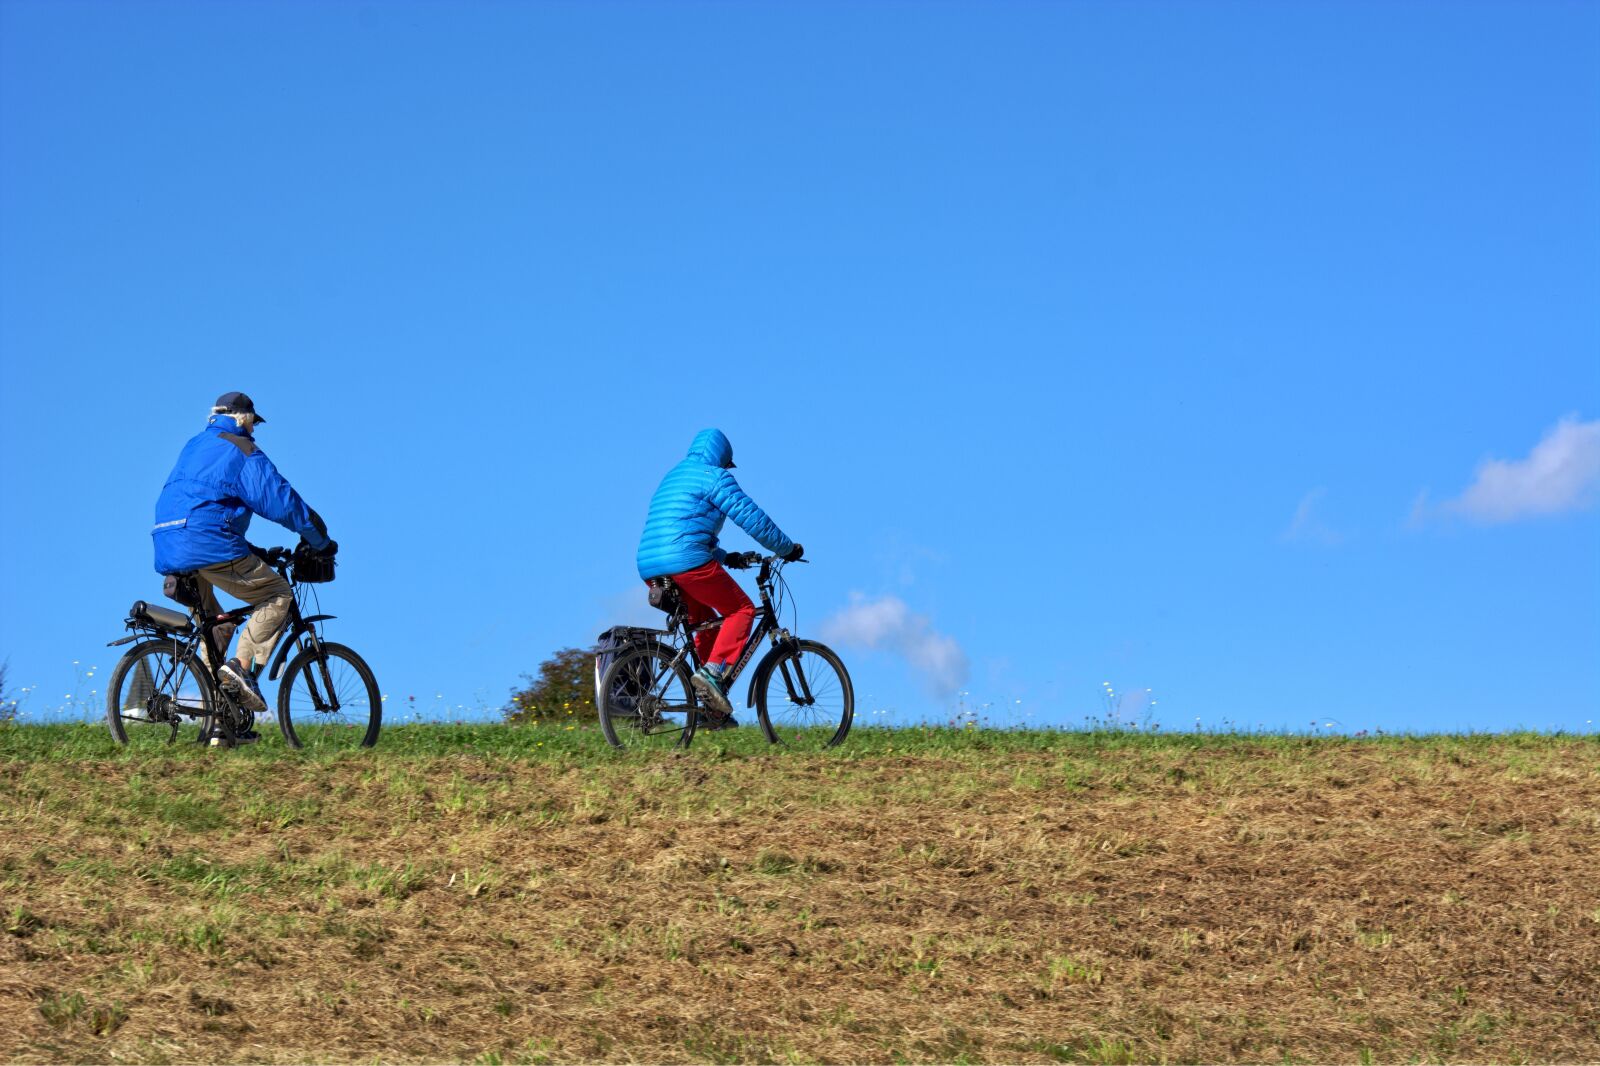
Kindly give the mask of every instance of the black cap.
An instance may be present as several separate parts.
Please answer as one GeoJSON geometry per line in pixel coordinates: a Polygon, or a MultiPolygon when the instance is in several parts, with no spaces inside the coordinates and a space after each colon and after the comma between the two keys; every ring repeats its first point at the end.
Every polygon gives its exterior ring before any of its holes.
{"type": "Polygon", "coordinates": [[[233,391],[222,394],[213,406],[225,413],[240,413],[254,415],[257,423],[265,423],[265,418],[257,413],[250,397],[243,392],[233,391]]]}

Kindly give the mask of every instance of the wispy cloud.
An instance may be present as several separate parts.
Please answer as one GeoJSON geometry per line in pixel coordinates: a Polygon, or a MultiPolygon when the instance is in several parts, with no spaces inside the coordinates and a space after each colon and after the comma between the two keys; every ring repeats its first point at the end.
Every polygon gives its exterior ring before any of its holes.
{"type": "Polygon", "coordinates": [[[912,611],[903,600],[891,595],[870,600],[861,593],[852,593],[850,604],[824,621],[821,632],[825,640],[849,646],[886,650],[901,657],[924,677],[932,690],[940,696],[951,695],[965,683],[969,670],[969,658],[954,638],[936,631],[927,616],[912,611]]]}
{"type": "MultiPolygon", "coordinates": [[[[1457,498],[1438,504],[1438,512],[1458,515],[1483,523],[1500,523],[1585,509],[1600,500],[1600,419],[1585,422],[1569,414],[1547,432],[1525,459],[1488,459],[1479,465],[1473,483],[1457,498]]],[[[1417,524],[1429,511],[1424,494],[1413,505],[1411,525],[1417,524]]]]}
{"type": "Polygon", "coordinates": [[[1326,495],[1326,490],[1320,487],[1311,490],[1302,497],[1288,526],[1281,535],[1283,540],[1335,545],[1344,539],[1343,535],[1332,528],[1317,514],[1319,501],[1326,495]]]}

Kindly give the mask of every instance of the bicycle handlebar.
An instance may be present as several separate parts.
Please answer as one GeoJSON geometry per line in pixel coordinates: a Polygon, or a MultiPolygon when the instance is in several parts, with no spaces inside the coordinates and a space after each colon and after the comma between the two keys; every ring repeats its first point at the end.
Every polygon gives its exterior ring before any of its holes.
{"type": "Polygon", "coordinates": [[[737,556],[742,565],[735,565],[732,569],[748,569],[754,567],[759,567],[758,580],[762,580],[783,566],[791,562],[808,563],[809,559],[787,560],[778,555],[766,555],[755,552],[746,553],[726,553],[731,556],[737,556]]]}
{"type": "Polygon", "coordinates": [[[251,544],[250,548],[252,553],[270,566],[280,566],[288,562],[293,556],[293,550],[283,547],[264,548],[251,544]]]}
{"type": "Polygon", "coordinates": [[[281,546],[269,548],[264,548],[254,545],[250,545],[251,552],[270,566],[281,567],[292,561],[305,546],[303,540],[301,545],[293,549],[281,546]]]}

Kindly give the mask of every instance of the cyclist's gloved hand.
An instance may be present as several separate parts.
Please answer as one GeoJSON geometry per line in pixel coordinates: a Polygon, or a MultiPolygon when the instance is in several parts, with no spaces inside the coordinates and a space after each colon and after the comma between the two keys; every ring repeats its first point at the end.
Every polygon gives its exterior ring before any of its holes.
{"type": "Polygon", "coordinates": [[[329,539],[323,547],[315,548],[303,538],[293,551],[295,556],[323,558],[331,558],[336,554],[338,547],[337,542],[329,539]]]}
{"type": "Polygon", "coordinates": [[[748,555],[737,552],[728,552],[723,559],[723,565],[728,568],[741,570],[746,569],[751,565],[748,555]]]}
{"type": "Polygon", "coordinates": [[[798,542],[794,542],[792,549],[782,558],[787,562],[795,562],[801,560],[804,555],[804,547],[798,542]]]}

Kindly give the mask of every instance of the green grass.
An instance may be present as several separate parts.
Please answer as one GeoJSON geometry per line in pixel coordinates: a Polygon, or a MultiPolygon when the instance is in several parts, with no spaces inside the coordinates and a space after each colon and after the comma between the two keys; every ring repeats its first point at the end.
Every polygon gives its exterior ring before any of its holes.
{"type": "MultiPolygon", "coordinates": [[[[707,761],[753,757],[810,757],[846,761],[893,756],[959,756],[1035,752],[1090,756],[1110,751],[1145,751],[1179,756],[1246,746],[1265,754],[1348,747],[1395,752],[1423,750],[1464,760],[1493,754],[1498,763],[1520,751],[1535,760],[1550,746],[1551,734],[1531,732],[1447,734],[1390,734],[1364,737],[1236,732],[1165,733],[1131,730],[981,730],[941,727],[855,728],[841,747],[815,756],[768,744],[753,723],[739,731],[699,736],[687,756],[707,761]]],[[[606,746],[597,729],[586,723],[514,726],[487,724],[411,724],[386,727],[373,751],[294,752],[285,748],[274,729],[265,729],[263,742],[221,757],[241,761],[289,758],[322,761],[356,758],[383,761],[462,755],[492,756],[522,761],[576,763],[660,760],[673,752],[616,753],[606,746]]],[[[40,725],[0,724],[0,760],[173,759],[182,761],[219,760],[219,753],[181,744],[127,753],[113,742],[103,722],[40,725]]],[[[148,811],[153,817],[189,820],[199,812],[169,809],[148,811]]],[[[1175,765],[1168,773],[1180,785],[1194,771],[1175,765]]],[[[1562,737],[1566,740],[1600,745],[1600,735],[1562,737]]]]}

